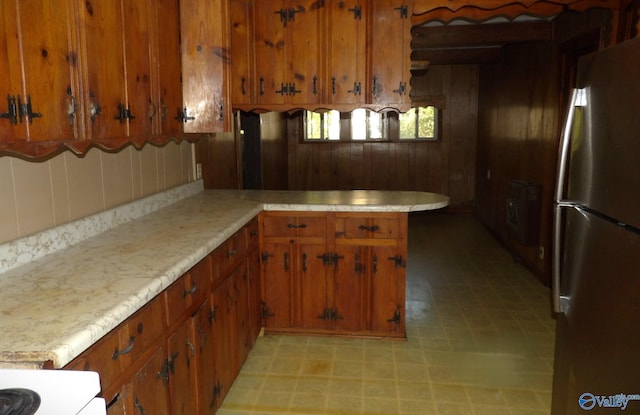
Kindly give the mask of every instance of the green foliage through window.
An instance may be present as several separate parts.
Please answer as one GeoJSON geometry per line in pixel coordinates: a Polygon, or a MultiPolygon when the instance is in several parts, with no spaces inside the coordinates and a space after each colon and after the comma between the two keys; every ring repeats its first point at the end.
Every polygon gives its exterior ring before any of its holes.
{"type": "Polygon", "coordinates": [[[399,136],[400,139],[427,139],[434,140],[438,138],[437,129],[437,112],[435,107],[431,106],[421,107],[413,108],[409,111],[399,116],[400,131],[399,136]]]}

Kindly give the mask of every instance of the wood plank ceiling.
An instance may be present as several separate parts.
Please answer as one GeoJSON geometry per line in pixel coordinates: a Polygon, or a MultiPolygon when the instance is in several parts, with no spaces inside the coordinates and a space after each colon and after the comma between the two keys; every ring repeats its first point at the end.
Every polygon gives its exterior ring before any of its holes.
{"type": "Polygon", "coordinates": [[[547,20],[537,20],[520,22],[478,23],[466,22],[462,24],[432,25],[416,26],[412,28],[412,53],[411,58],[417,68],[426,65],[465,64],[481,64],[498,62],[502,57],[504,47],[509,44],[551,40],[552,32],[552,22],[547,20]]]}

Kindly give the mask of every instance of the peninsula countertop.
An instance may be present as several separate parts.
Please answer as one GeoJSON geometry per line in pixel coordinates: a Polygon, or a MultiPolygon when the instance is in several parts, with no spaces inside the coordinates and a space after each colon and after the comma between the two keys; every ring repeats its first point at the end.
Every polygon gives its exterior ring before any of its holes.
{"type": "MultiPolygon", "coordinates": [[[[166,206],[83,240],[63,249],[0,273],[0,367],[41,367],[47,362],[57,369],[64,366],[161,292],[263,210],[377,212],[408,212],[438,209],[448,206],[448,196],[422,192],[370,191],[268,191],[204,190],[166,206]]],[[[91,221],[85,222],[85,226],[91,226],[91,221]]]]}

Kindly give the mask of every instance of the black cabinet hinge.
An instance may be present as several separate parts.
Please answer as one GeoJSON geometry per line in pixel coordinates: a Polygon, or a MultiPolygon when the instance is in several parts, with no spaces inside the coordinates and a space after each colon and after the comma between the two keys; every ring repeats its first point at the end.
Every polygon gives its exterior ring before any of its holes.
{"type": "Polygon", "coordinates": [[[402,6],[394,8],[394,10],[399,11],[401,20],[402,19],[407,19],[408,17],[408,6],[406,5],[402,5],[402,6]]]}
{"type": "Polygon", "coordinates": [[[401,322],[402,316],[399,305],[393,314],[392,318],[388,319],[387,322],[392,323],[396,325],[399,325],[401,322]]]}
{"type": "Polygon", "coordinates": [[[275,314],[271,312],[265,302],[262,302],[261,305],[261,310],[262,318],[265,319],[275,316],[275,314]]]}
{"type": "Polygon", "coordinates": [[[395,255],[397,256],[389,257],[388,258],[388,259],[394,262],[394,267],[397,268],[405,268],[406,266],[406,262],[401,255],[395,255]]]}
{"type": "Polygon", "coordinates": [[[362,18],[362,10],[361,6],[355,6],[355,7],[348,9],[348,11],[353,13],[354,15],[354,19],[357,20],[361,20],[362,18]]]}
{"type": "Polygon", "coordinates": [[[134,116],[129,108],[125,107],[125,105],[120,103],[119,105],[118,103],[118,112],[114,119],[119,120],[121,124],[126,122],[127,120],[131,120],[135,119],[135,116],[134,116]]]}
{"type": "Polygon", "coordinates": [[[10,123],[14,125],[18,123],[18,114],[17,97],[8,95],[7,98],[7,113],[0,113],[0,119],[8,119],[10,123]]]}
{"type": "Polygon", "coordinates": [[[340,320],[343,319],[343,316],[339,315],[337,309],[333,308],[325,308],[320,316],[318,316],[318,319],[334,321],[340,320]]]}
{"type": "Polygon", "coordinates": [[[407,87],[407,86],[406,82],[400,82],[399,85],[398,89],[394,89],[393,92],[398,94],[401,95],[406,95],[407,87]]]}
{"type": "Polygon", "coordinates": [[[274,256],[272,255],[274,254],[266,252],[262,252],[261,255],[261,262],[264,264],[266,264],[269,258],[274,256]]]}
{"type": "Polygon", "coordinates": [[[19,119],[22,124],[23,120],[31,124],[34,118],[41,118],[43,114],[39,113],[33,113],[32,108],[31,96],[27,94],[27,100],[23,103],[21,99],[20,95],[18,95],[18,103],[19,119]]]}
{"type": "Polygon", "coordinates": [[[179,109],[175,118],[178,121],[186,124],[188,121],[192,121],[196,119],[196,117],[192,116],[188,116],[188,111],[186,107],[185,106],[183,110],[179,109]]]}
{"type": "Polygon", "coordinates": [[[318,255],[317,258],[322,260],[324,266],[332,265],[337,265],[339,260],[344,258],[344,256],[341,256],[334,252],[335,253],[325,253],[321,255],[318,255]]]}

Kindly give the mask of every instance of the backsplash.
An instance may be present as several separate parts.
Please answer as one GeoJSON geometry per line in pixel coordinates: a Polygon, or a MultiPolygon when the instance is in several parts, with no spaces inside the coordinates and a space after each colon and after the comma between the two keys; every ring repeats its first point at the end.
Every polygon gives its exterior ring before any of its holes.
{"type": "Polygon", "coordinates": [[[38,259],[46,255],[56,252],[122,224],[141,217],[204,190],[202,179],[198,180],[154,195],[59,226],[16,240],[0,245],[0,274],[11,269],[38,259]]]}
{"type": "MultiPolygon", "coordinates": [[[[74,231],[65,231],[54,238],[43,232],[103,212],[122,217],[122,209],[111,209],[194,181],[194,161],[193,144],[184,141],[179,144],[171,142],[162,147],[147,145],[140,150],[128,147],[117,153],[110,153],[94,148],[81,158],[67,151],[44,162],[31,162],[7,156],[0,157],[0,245],[0,273],[10,264],[18,264],[33,259],[34,251],[52,249],[75,240],[74,231]],[[15,247],[26,244],[29,248],[25,251],[15,247]]],[[[144,203],[153,205],[160,203],[152,198],[144,203]]],[[[195,187],[202,187],[201,182],[196,182],[195,187]]],[[[160,199],[169,197],[163,194],[160,199]]],[[[77,226],[83,222],[79,222],[72,225],[77,226]]]]}

